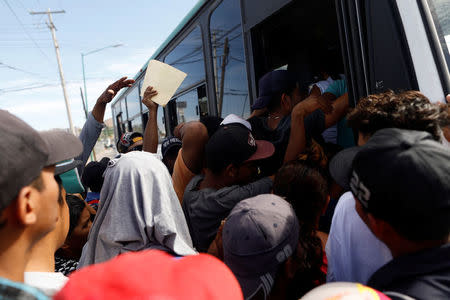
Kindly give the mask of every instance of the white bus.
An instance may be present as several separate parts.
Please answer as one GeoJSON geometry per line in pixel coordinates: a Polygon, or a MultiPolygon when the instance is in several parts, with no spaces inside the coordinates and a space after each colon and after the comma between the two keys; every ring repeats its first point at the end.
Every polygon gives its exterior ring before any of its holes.
{"type": "MultiPolygon", "coordinates": [[[[446,94],[450,92],[450,56],[448,47],[450,42],[450,1],[445,0],[262,0],[200,0],[174,31],[150,58],[165,62],[189,74],[165,109],[159,107],[158,122],[160,138],[171,135],[173,129],[178,123],[198,119],[202,116],[224,116],[233,113],[246,118],[251,114],[251,105],[257,96],[259,78],[267,72],[279,68],[286,68],[296,73],[300,82],[307,84],[312,82],[318,68],[326,62],[346,76],[351,107],[363,96],[390,89],[397,90],[419,90],[434,102],[443,101],[446,94]]],[[[116,138],[125,131],[143,131],[148,119],[147,108],[141,104],[140,90],[147,64],[135,76],[136,83],[116,96],[112,105],[112,111],[116,138]]],[[[144,32],[152,28],[139,28],[144,32]]]]}

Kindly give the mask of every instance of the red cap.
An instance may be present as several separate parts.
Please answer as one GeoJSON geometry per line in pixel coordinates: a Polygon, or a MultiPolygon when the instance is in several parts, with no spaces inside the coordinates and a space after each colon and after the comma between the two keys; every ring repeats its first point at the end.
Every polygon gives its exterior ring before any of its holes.
{"type": "Polygon", "coordinates": [[[85,299],[121,299],[200,299],[244,299],[238,282],[226,265],[214,257],[206,254],[201,254],[177,258],[158,250],[145,251],[123,254],[107,262],[86,267],[72,274],[63,289],[53,297],[57,300],[64,299],[80,300],[85,299]]]}

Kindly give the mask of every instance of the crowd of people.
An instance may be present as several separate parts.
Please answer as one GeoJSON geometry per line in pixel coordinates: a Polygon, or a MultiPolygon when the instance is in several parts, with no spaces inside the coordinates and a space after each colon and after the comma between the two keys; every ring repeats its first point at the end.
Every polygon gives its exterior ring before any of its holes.
{"type": "Polygon", "coordinates": [[[0,299],[7,299],[221,299],[450,299],[450,104],[434,104],[418,91],[388,91],[360,99],[355,108],[350,108],[345,78],[326,75],[308,88],[301,85],[290,71],[276,69],[259,79],[259,94],[252,107],[252,115],[246,120],[233,114],[225,117],[206,116],[197,121],[178,124],[169,136],[159,142],[157,119],[158,105],[152,101],[159,87],[147,87],[141,102],[150,110],[144,133],[126,131],[117,142],[118,156],[86,163],[102,129],[106,106],[121,89],[132,85],[134,81],[124,77],[109,86],[98,99],[78,138],[62,130],[37,131],[7,111],[0,110],[0,128],[2,135],[0,169],[0,299]],[[78,194],[68,194],[64,174],[75,169],[86,192],[78,194]]]}

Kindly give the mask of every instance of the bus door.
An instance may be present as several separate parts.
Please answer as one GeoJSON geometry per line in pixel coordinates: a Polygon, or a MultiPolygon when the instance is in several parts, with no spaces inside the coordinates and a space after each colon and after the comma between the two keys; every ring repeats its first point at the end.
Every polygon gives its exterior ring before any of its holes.
{"type": "Polygon", "coordinates": [[[258,81],[265,73],[278,69],[286,69],[295,74],[300,85],[305,89],[315,81],[319,81],[318,74],[320,69],[324,66],[337,75],[344,73],[340,44],[336,7],[332,1],[274,1],[278,4],[273,6],[271,1],[246,1],[244,14],[255,19],[245,20],[244,25],[248,56],[252,58],[249,72],[252,76],[252,100],[257,97],[258,81]],[[253,8],[259,13],[249,13],[253,8]],[[268,14],[263,18],[264,13],[268,14]]]}
{"type": "MultiPolygon", "coordinates": [[[[435,0],[425,1],[383,0],[372,1],[366,0],[357,1],[353,0],[337,0],[336,5],[339,24],[339,31],[346,72],[349,78],[348,83],[349,92],[355,100],[367,95],[382,92],[388,89],[397,90],[419,90],[433,102],[442,101],[445,93],[449,92],[448,67],[445,61],[442,47],[437,42],[439,37],[430,19],[430,9],[426,2],[440,2],[435,0]]],[[[441,39],[444,38],[441,32],[441,39]]]]}
{"type": "Polygon", "coordinates": [[[265,73],[280,68],[285,68],[296,73],[300,84],[307,85],[315,82],[318,71],[325,66],[337,72],[345,74],[349,93],[350,105],[354,106],[359,99],[370,94],[382,92],[388,89],[397,90],[420,90],[432,101],[442,101],[445,93],[449,93],[448,66],[445,57],[447,53],[445,35],[450,41],[448,15],[435,13],[446,8],[435,9],[439,5],[444,5],[442,1],[432,0],[376,0],[296,1],[262,1],[250,0],[243,3],[244,27],[247,55],[250,59],[248,69],[252,99],[256,99],[258,81],[265,73]]]}

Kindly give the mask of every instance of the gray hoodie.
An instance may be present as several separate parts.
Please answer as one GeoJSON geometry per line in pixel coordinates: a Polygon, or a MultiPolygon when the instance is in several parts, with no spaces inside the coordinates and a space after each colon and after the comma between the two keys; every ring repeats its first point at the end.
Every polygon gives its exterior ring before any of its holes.
{"type": "Polygon", "coordinates": [[[104,184],[100,194],[100,203],[97,214],[82,253],[78,268],[92,264],[106,261],[122,253],[147,249],[160,249],[179,256],[196,254],[192,242],[183,212],[176,194],[173,188],[171,178],[164,164],[152,154],[145,152],[133,151],[111,160],[105,172],[104,184]]]}

